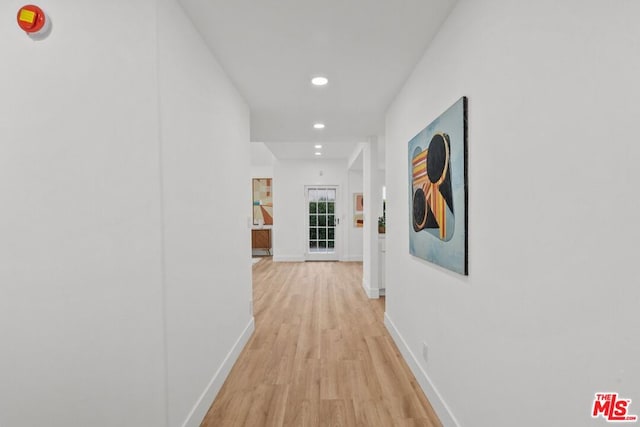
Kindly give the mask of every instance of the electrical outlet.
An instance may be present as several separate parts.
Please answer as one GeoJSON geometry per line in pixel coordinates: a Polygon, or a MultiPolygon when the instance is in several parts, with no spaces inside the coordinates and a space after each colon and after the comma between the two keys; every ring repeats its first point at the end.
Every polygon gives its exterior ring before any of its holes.
{"type": "Polygon", "coordinates": [[[428,362],[428,347],[426,343],[424,341],[422,344],[422,355],[425,362],[428,362]]]}

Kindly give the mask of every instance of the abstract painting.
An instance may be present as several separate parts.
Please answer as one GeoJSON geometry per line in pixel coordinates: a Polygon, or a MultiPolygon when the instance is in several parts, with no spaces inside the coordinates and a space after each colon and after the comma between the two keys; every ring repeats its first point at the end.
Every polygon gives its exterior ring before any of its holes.
{"type": "Polygon", "coordinates": [[[354,196],[354,211],[357,212],[362,212],[364,211],[364,207],[363,194],[361,193],[355,193],[354,196]]]}
{"type": "Polygon", "coordinates": [[[468,275],[467,204],[468,198],[467,185],[467,98],[463,97],[409,141],[408,148],[409,207],[410,219],[409,234],[410,254],[461,274],[468,275]]]}
{"type": "Polygon", "coordinates": [[[364,219],[363,221],[364,215],[363,213],[364,209],[364,202],[362,193],[354,193],[354,227],[359,228],[363,228],[364,219]]]}
{"type": "Polygon", "coordinates": [[[253,225],[273,225],[273,211],[272,188],[272,178],[254,178],[252,183],[253,189],[253,225]]]}

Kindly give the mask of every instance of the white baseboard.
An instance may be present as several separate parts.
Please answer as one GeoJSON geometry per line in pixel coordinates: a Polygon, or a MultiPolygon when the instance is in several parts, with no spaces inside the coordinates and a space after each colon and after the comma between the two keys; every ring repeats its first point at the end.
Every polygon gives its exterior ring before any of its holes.
{"type": "Polygon", "coordinates": [[[444,427],[461,427],[431,380],[420,364],[391,319],[385,311],[384,320],[385,326],[390,333],[404,358],[432,406],[444,427]]]}
{"type": "Polygon", "coordinates": [[[346,262],[362,262],[363,260],[363,256],[361,255],[354,255],[352,256],[346,256],[341,259],[341,261],[346,262]]]}
{"type": "Polygon", "coordinates": [[[181,427],[199,427],[211,405],[216,397],[239,355],[253,333],[255,328],[254,318],[252,316],[250,321],[229,352],[189,414],[181,427]]]}
{"type": "Polygon", "coordinates": [[[302,262],[306,261],[304,256],[296,255],[284,256],[274,255],[273,258],[273,262],[302,262]]]}
{"type": "Polygon", "coordinates": [[[378,299],[380,296],[380,290],[376,288],[370,288],[367,283],[363,280],[362,286],[368,298],[373,299],[378,299]]]}

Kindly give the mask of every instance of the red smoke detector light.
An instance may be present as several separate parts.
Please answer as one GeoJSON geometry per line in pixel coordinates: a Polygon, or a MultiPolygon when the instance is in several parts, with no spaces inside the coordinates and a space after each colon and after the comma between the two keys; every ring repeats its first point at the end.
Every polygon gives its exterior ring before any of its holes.
{"type": "Polygon", "coordinates": [[[47,17],[43,10],[37,6],[33,5],[27,5],[20,8],[17,14],[17,21],[20,28],[30,35],[35,35],[42,31],[47,23],[47,17]]]}

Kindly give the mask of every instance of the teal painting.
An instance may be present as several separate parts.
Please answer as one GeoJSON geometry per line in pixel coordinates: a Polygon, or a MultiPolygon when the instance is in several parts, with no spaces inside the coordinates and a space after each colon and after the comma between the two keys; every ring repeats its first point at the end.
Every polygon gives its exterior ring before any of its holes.
{"type": "Polygon", "coordinates": [[[468,275],[468,242],[467,235],[468,217],[467,213],[468,195],[467,172],[467,134],[468,130],[467,117],[467,97],[462,97],[453,105],[410,140],[408,145],[409,211],[410,215],[409,238],[411,254],[460,274],[468,275]]]}

